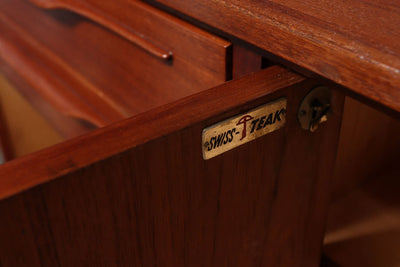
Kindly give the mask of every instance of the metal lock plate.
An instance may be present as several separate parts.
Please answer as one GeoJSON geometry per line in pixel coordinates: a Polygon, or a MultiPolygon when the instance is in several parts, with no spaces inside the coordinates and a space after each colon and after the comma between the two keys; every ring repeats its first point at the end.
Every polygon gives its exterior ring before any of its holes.
{"type": "Polygon", "coordinates": [[[326,122],[331,113],[331,94],[330,90],[326,87],[321,86],[311,90],[305,97],[300,105],[298,112],[298,119],[300,124],[303,129],[308,130],[312,132],[316,131],[321,123],[326,122]]]}

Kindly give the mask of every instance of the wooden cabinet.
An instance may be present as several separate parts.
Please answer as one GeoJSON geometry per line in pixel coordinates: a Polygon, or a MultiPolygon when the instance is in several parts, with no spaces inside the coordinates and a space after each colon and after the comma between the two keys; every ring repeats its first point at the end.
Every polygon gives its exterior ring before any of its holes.
{"type": "MultiPolygon", "coordinates": [[[[37,152],[6,163],[0,167],[0,266],[59,266],[82,265],[167,266],[318,266],[332,189],[331,183],[339,143],[342,117],[345,95],[351,91],[366,94],[362,89],[379,83],[374,79],[358,83],[340,59],[349,59],[352,55],[326,41],[327,31],[321,32],[322,42],[298,31],[296,22],[304,18],[275,3],[271,5],[255,1],[154,1],[0,0],[0,70],[32,105],[68,140],[37,152]],[[203,131],[233,118],[249,118],[253,109],[285,98],[283,127],[264,135],[254,134],[255,139],[207,160],[203,159],[203,151],[208,145],[202,139],[203,131]],[[313,118],[322,113],[330,116],[315,133],[301,128],[298,118],[309,114],[300,108],[307,94],[319,86],[327,87],[331,98],[327,105],[311,100],[313,118]],[[322,51],[328,51],[325,64],[321,63],[322,51]],[[280,20],[274,20],[276,14],[281,14],[280,20]]],[[[398,81],[392,81],[370,99],[375,100],[387,93],[380,103],[397,111],[396,94],[389,88],[398,81]]],[[[251,117],[254,123],[235,121],[235,140],[250,134],[263,119],[251,117]]],[[[361,71],[377,66],[369,62],[361,71]]]]}
{"type": "Polygon", "coordinates": [[[231,43],[138,1],[131,1],[123,6],[117,6],[127,13],[122,13],[112,9],[113,5],[102,7],[108,10],[109,21],[102,23],[104,19],[95,21],[88,19],[101,13],[100,7],[92,6],[92,13],[84,12],[84,8],[67,8],[67,10],[43,10],[26,1],[13,1],[1,1],[2,15],[1,29],[4,42],[2,49],[2,58],[18,76],[23,77],[29,88],[19,87],[24,93],[43,113],[67,137],[75,136],[93,128],[103,126],[212,87],[224,82],[232,75],[228,67],[232,57],[231,43]],[[50,112],[45,109],[42,99],[49,103],[50,112]],[[66,129],[65,124],[73,124],[66,129]],[[58,112],[62,116],[53,116],[58,112]],[[79,128],[71,132],[72,127],[79,128]],[[25,19],[20,19],[23,12],[25,19]],[[81,12],[84,16],[76,15],[81,12]]]}
{"type": "Polygon", "coordinates": [[[109,264],[136,265],[190,266],[205,265],[217,266],[270,265],[317,265],[324,228],[322,223],[328,201],[329,176],[332,171],[339,130],[343,95],[333,93],[334,114],[323,128],[314,135],[300,128],[297,121],[297,110],[303,96],[317,84],[280,67],[273,67],[161,107],[34,154],[8,163],[0,168],[0,180],[0,195],[7,198],[0,203],[0,209],[3,216],[1,231],[1,259],[4,266],[22,264],[28,262],[33,265],[109,264]],[[287,99],[286,127],[206,161],[202,157],[201,134],[204,128],[282,97],[287,99]],[[12,253],[19,250],[18,258],[12,253]]]}

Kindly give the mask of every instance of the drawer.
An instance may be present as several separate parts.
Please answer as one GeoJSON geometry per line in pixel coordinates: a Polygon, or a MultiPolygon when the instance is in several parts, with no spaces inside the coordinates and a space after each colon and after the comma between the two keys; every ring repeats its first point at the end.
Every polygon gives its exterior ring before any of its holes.
{"type": "Polygon", "coordinates": [[[59,1],[33,1],[35,4],[22,0],[6,0],[0,2],[0,28],[1,34],[0,59],[7,67],[6,72],[15,72],[17,77],[22,77],[25,84],[17,87],[21,89],[31,87],[23,92],[43,112],[48,113],[49,108],[65,117],[65,122],[60,123],[60,115],[56,120],[45,114],[57,128],[71,123],[70,117],[78,119],[81,129],[76,131],[60,130],[67,136],[74,136],[94,127],[100,127],[193,94],[222,83],[230,77],[231,43],[138,1],[120,1],[117,6],[111,1],[98,2],[94,1],[59,1]],[[44,108],[40,102],[48,102],[50,107],[44,108]]]}

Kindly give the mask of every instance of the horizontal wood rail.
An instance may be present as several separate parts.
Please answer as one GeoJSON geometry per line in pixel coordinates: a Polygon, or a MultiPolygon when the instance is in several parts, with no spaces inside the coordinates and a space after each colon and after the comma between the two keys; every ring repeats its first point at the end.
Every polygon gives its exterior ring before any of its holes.
{"type": "Polygon", "coordinates": [[[212,27],[223,33],[243,40],[269,53],[333,81],[348,88],[352,91],[398,112],[400,111],[400,38],[400,16],[398,1],[373,1],[369,0],[355,1],[325,1],[313,0],[301,1],[293,0],[289,1],[273,0],[269,1],[237,0],[193,0],[189,1],[173,0],[144,0],[152,4],[164,5],[212,27]]]}
{"type": "Polygon", "coordinates": [[[238,106],[246,105],[250,100],[271,95],[285,87],[290,87],[303,81],[303,77],[277,66],[244,77],[235,81],[230,82],[166,105],[153,109],[148,112],[142,113],[127,120],[123,120],[106,127],[95,130],[85,135],[67,141],[48,149],[19,158],[0,167],[0,200],[37,185],[54,179],[58,177],[112,156],[160,137],[189,126],[238,106]],[[118,138],[119,142],[105,141],[106,140],[114,140],[118,138]],[[249,90],[242,90],[243,86],[249,90]],[[45,164],[41,164],[45,158],[45,164]],[[24,168],[16,166],[25,166],[24,168]]]}

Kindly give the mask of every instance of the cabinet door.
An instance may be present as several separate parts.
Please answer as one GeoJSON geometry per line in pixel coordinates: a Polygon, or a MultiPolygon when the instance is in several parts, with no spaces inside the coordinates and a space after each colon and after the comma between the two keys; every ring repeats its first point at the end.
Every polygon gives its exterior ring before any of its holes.
{"type": "MultiPolygon", "coordinates": [[[[298,110],[304,96],[317,84],[285,69],[275,66],[149,111],[31,155],[8,163],[0,167],[0,211],[2,215],[0,222],[0,261],[3,267],[27,264],[31,266],[86,265],[173,266],[318,266],[325,219],[329,187],[337,145],[343,99],[338,91],[332,90],[332,116],[314,133],[301,129],[298,120],[298,110]],[[207,160],[203,158],[203,130],[233,118],[243,118],[259,107],[286,98],[285,114],[280,118],[286,121],[277,129],[207,160]]],[[[236,138],[242,137],[244,125],[238,122],[234,128],[240,129],[236,138]]],[[[250,134],[252,123],[248,121],[246,134],[250,134]]]]}

